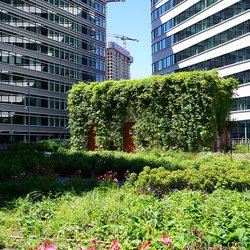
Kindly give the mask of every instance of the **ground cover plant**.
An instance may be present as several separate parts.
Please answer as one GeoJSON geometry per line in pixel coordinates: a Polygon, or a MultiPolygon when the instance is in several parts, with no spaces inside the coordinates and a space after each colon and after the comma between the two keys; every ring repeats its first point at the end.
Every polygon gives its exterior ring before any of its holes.
{"type": "Polygon", "coordinates": [[[43,196],[38,193],[29,195],[28,197],[16,199],[11,206],[0,209],[0,246],[22,249],[33,249],[37,246],[52,245],[58,249],[96,249],[100,250],[109,249],[149,249],[153,250],[164,249],[188,249],[192,250],[205,249],[240,249],[245,250],[250,248],[250,195],[248,191],[241,192],[219,189],[210,194],[199,191],[184,190],[180,191],[173,191],[159,198],[151,194],[139,194],[131,185],[126,185],[120,188],[105,185],[94,190],[78,196],[68,193],[58,196],[43,196]]]}

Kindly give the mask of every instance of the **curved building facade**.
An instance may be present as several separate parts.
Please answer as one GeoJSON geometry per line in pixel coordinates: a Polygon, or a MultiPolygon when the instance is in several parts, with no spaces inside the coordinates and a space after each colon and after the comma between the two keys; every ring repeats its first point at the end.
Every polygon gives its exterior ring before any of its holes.
{"type": "Polygon", "coordinates": [[[153,74],[167,74],[181,71],[218,69],[220,76],[225,77],[233,76],[239,79],[240,85],[239,89],[236,94],[236,102],[230,115],[235,125],[231,136],[234,138],[250,138],[250,0],[195,0],[191,1],[187,0],[151,0],[152,38],[152,70],[153,74]]]}
{"type": "Polygon", "coordinates": [[[103,81],[105,77],[105,0],[43,0],[39,1],[33,0],[1,0],[0,5],[0,130],[0,143],[20,141],[33,141],[52,138],[67,138],[69,134],[67,127],[68,122],[67,103],[67,93],[71,86],[79,82],[103,81]]]}

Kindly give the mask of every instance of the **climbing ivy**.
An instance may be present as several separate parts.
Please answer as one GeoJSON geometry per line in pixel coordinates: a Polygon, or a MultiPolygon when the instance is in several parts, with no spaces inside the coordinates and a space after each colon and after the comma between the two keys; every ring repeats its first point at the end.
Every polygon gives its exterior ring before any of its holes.
{"type": "Polygon", "coordinates": [[[99,149],[109,149],[111,141],[117,150],[123,150],[123,127],[125,122],[130,121],[135,122],[134,129],[134,139],[138,148],[158,149],[156,148],[165,149],[174,148],[186,151],[199,151],[202,147],[210,145],[216,134],[222,134],[229,111],[233,102],[233,91],[237,86],[237,81],[231,78],[225,79],[219,77],[216,71],[205,72],[201,71],[194,71],[192,72],[184,72],[163,76],[155,76],[144,79],[134,80],[107,81],[100,83],[93,83],[89,84],[82,83],[73,86],[69,94],[68,107],[72,146],[77,149],[87,149],[88,131],[91,125],[95,125],[96,140],[96,144],[99,149]]]}

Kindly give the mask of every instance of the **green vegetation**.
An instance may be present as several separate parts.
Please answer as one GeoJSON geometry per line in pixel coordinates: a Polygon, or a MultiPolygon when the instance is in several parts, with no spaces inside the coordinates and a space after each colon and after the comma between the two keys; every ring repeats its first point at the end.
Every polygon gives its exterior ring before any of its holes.
{"type": "Polygon", "coordinates": [[[73,86],[69,94],[68,108],[70,115],[70,120],[71,142],[73,147],[79,150],[87,148],[88,131],[91,125],[95,125],[96,140],[96,144],[100,150],[109,149],[111,141],[117,149],[123,151],[123,128],[125,121],[129,121],[136,122],[134,128],[134,140],[138,149],[146,148],[151,150],[154,149],[179,149],[185,151],[198,151],[205,147],[209,147],[217,132],[222,135],[225,125],[225,120],[230,110],[232,102],[233,91],[237,86],[237,81],[234,79],[221,79],[215,71],[209,72],[195,71],[193,72],[184,72],[163,76],[156,76],[145,79],[135,80],[108,81],[100,83],[92,83],[89,85],[82,83],[73,86]]]}
{"type": "Polygon", "coordinates": [[[145,242],[151,245],[148,249],[154,250],[163,249],[187,249],[194,250],[205,249],[239,249],[250,249],[250,197],[248,192],[241,193],[219,189],[211,194],[206,194],[199,191],[190,191],[186,190],[170,193],[159,199],[153,195],[137,194],[133,188],[126,186],[122,188],[108,188],[104,186],[79,196],[68,193],[58,197],[40,197],[37,193],[24,198],[17,199],[10,209],[0,209],[0,247],[12,247],[20,249],[25,249],[36,246],[44,240],[54,243],[61,249],[79,249],[79,246],[89,246],[94,238],[96,249],[112,249],[107,247],[114,240],[120,240],[119,249],[136,249],[145,242]],[[163,234],[170,236],[168,243],[159,241],[163,234]]]}
{"type": "MultiPolygon", "coordinates": [[[[25,149],[24,151],[9,151],[0,153],[0,201],[27,194],[33,191],[38,191],[46,193],[53,192],[64,192],[73,189],[78,192],[98,186],[97,177],[104,174],[108,171],[116,172],[118,180],[124,180],[124,175],[127,171],[139,174],[146,165],[152,168],[165,168],[159,175],[162,176],[164,182],[169,183],[171,190],[172,182],[178,182],[175,188],[180,189],[187,188],[204,190],[210,192],[212,191],[214,186],[232,189],[242,190],[249,187],[249,181],[250,163],[247,153],[243,158],[224,155],[203,154],[197,155],[189,153],[165,151],[153,152],[143,152],[135,154],[129,154],[121,152],[111,152],[107,151],[95,152],[78,152],[63,150],[47,155],[42,152],[34,151],[25,149]],[[81,178],[88,179],[84,182],[80,181],[81,178]],[[211,181],[212,187],[209,186],[211,181]]],[[[167,185],[164,189],[168,190],[167,185]]]]}
{"type": "Polygon", "coordinates": [[[236,145],[234,148],[234,152],[237,153],[250,153],[250,147],[248,145],[244,144],[238,144],[240,145],[236,145]]]}
{"type": "Polygon", "coordinates": [[[152,192],[158,195],[161,195],[172,190],[182,189],[201,190],[208,192],[212,192],[218,188],[222,188],[241,191],[248,190],[250,189],[250,169],[247,170],[231,168],[224,166],[206,166],[202,165],[198,169],[192,168],[182,170],[170,171],[162,167],[158,168],[150,169],[150,167],[145,167],[144,169],[138,176],[134,173],[131,174],[129,181],[140,193],[148,193],[152,192]]]}
{"type": "Polygon", "coordinates": [[[27,151],[42,151],[55,152],[59,151],[63,149],[70,149],[70,141],[68,140],[53,139],[55,140],[50,139],[52,140],[46,140],[38,142],[25,143],[23,142],[8,144],[7,146],[7,150],[10,151],[14,152],[27,151]]]}
{"type": "Polygon", "coordinates": [[[124,250],[146,249],[153,250],[169,249],[182,250],[245,250],[250,249],[250,193],[250,160],[248,154],[233,157],[228,155],[204,153],[198,154],[169,151],[160,151],[142,152],[135,154],[103,151],[99,152],[75,152],[61,146],[54,148],[52,154],[45,154],[43,149],[21,145],[17,152],[14,146],[8,151],[0,153],[0,248],[27,249],[31,250],[45,241],[56,245],[59,250],[73,249],[78,250],[80,246],[84,249],[93,250],[97,249],[124,250]],[[118,188],[124,179],[124,173],[128,178],[123,186],[118,188]]]}
{"type": "MultiPolygon", "coordinates": [[[[240,189],[239,184],[236,188],[235,183],[239,181],[245,189],[244,179],[247,183],[250,169],[250,162],[247,154],[244,158],[236,157],[232,159],[230,156],[206,154],[197,155],[179,152],[164,151],[154,152],[143,152],[135,154],[129,154],[121,152],[110,152],[106,151],[98,152],[86,152],[60,151],[47,155],[42,152],[32,151],[9,151],[0,153],[0,200],[9,197],[20,195],[24,195],[35,190],[47,193],[54,190],[63,192],[73,188],[78,190],[77,185],[77,180],[79,177],[84,178],[92,178],[91,187],[97,186],[96,178],[104,174],[108,171],[112,171],[117,173],[117,178],[120,180],[124,179],[124,174],[127,170],[130,172],[140,173],[146,165],[152,168],[156,168],[163,167],[166,171],[185,170],[184,172],[178,171],[172,174],[181,173],[180,175],[189,173],[192,180],[195,174],[199,180],[201,174],[214,178],[213,176],[221,173],[221,184],[218,186],[224,186],[233,189],[240,189]],[[66,181],[60,182],[61,178],[68,178],[73,177],[74,182],[66,181]],[[227,178],[231,178],[228,184],[223,183],[227,178]],[[237,180],[235,180],[229,176],[234,176],[237,180]],[[222,176],[226,175],[226,179],[222,176]]],[[[195,189],[210,190],[206,187],[202,188],[198,185],[192,186],[186,184],[182,187],[187,187],[195,189]]],[[[88,190],[87,184],[85,189],[82,183],[80,190],[88,190]]],[[[182,184],[180,182],[180,190],[182,184]]]]}
{"type": "Polygon", "coordinates": [[[75,249],[100,250],[106,249],[117,250],[149,249],[154,250],[168,249],[177,250],[219,250],[224,249],[245,250],[250,249],[250,161],[249,156],[237,157],[220,155],[187,153],[172,151],[160,151],[167,149],[195,152],[209,146],[215,135],[223,132],[226,117],[232,103],[232,93],[237,84],[235,79],[221,79],[216,72],[185,72],[166,76],[157,76],[146,79],[114,82],[93,83],[89,85],[82,83],[73,87],[69,96],[70,123],[72,150],[68,141],[46,141],[38,143],[8,145],[8,150],[0,153],[0,248],[51,250],[75,249]],[[145,150],[134,154],[104,151],[113,143],[117,150],[123,150],[123,128],[125,121],[136,122],[134,128],[134,139],[138,149],[145,150]],[[96,143],[101,152],[85,152],[89,127],[95,125],[96,143]]]}
{"type": "Polygon", "coordinates": [[[96,179],[92,178],[86,180],[82,180],[81,178],[74,176],[70,178],[61,179],[56,176],[44,176],[29,174],[29,175],[10,180],[0,181],[0,206],[5,205],[7,201],[11,201],[15,198],[22,196],[25,196],[30,193],[35,192],[39,192],[45,194],[55,194],[70,191],[78,194],[84,191],[90,190],[98,186],[98,182],[96,179]]]}

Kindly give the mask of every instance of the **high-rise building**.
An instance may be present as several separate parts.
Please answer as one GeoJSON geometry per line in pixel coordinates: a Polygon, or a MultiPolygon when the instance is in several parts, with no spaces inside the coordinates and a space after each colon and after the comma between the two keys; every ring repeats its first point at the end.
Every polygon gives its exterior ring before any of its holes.
{"type": "Polygon", "coordinates": [[[19,141],[32,141],[51,138],[67,138],[69,134],[67,127],[68,114],[66,110],[67,102],[67,92],[72,86],[80,81],[103,81],[105,77],[105,0],[0,0],[0,143],[19,141]]]}
{"type": "Polygon", "coordinates": [[[107,47],[106,74],[106,80],[111,80],[130,79],[130,67],[133,62],[133,58],[130,54],[130,52],[125,49],[114,42],[109,42],[107,47]]]}
{"type": "Polygon", "coordinates": [[[152,8],[151,16],[152,20],[152,68],[153,74],[166,74],[181,71],[218,69],[220,76],[225,77],[236,77],[240,81],[240,86],[236,96],[237,100],[233,108],[230,116],[231,120],[235,121],[235,126],[231,136],[235,138],[250,138],[250,0],[244,0],[151,0],[152,8]]]}

